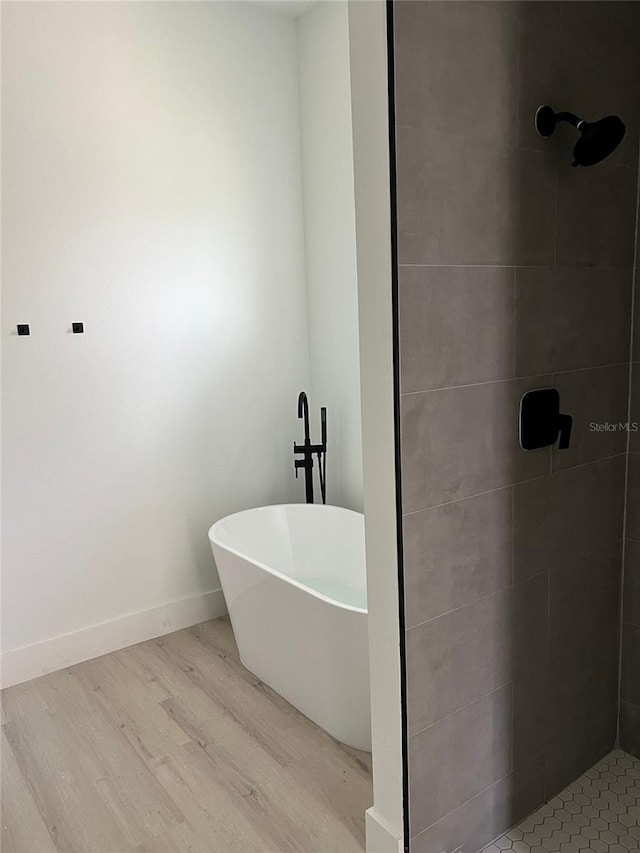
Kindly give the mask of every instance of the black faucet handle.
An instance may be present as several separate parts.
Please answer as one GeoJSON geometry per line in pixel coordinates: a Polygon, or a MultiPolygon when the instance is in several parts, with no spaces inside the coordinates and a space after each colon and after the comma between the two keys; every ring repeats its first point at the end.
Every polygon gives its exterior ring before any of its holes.
{"type": "Polygon", "coordinates": [[[563,414],[558,415],[559,439],[559,449],[568,449],[570,445],[571,432],[573,419],[571,415],[563,414]]]}
{"type": "Polygon", "coordinates": [[[303,454],[307,457],[312,455],[315,453],[323,451],[325,449],[323,445],[315,445],[310,443],[308,444],[300,445],[294,444],[294,453],[298,453],[303,454]]]}
{"type": "Polygon", "coordinates": [[[535,450],[554,445],[559,440],[559,449],[568,449],[570,440],[572,424],[572,416],[560,412],[560,397],[558,391],[552,388],[530,390],[523,395],[520,405],[520,445],[525,450],[535,450]]]}

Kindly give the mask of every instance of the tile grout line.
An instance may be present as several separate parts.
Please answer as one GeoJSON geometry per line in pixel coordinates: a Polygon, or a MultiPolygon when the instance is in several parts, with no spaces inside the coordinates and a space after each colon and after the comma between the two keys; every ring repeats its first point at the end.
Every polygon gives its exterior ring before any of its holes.
{"type": "MultiPolygon", "coordinates": [[[[404,124],[396,124],[397,130],[408,130],[422,135],[431,134],[443,137],[451,137],[465,142],[469,134],[463,131],[447,130],[431,130],[420,124],[404,124]]],[[[498,149],[503,156],[512,156],[517,153],[526,152],[532,154],[543,155],[549,159],[558,156],[544,147],[537,148],[529,145],[506,143],[499,144],[498,149]]],[[[627,163],[616,161],[607,165],[612,169],[623,169],[629,171],[635,171],[636,167],[627,163]]],[[[488,149],[495,148],[497,140],[488,136],[478,138],[478,141],[488,149]]]]}
{"type": "MultiPolygon", "coordinates": [[[[468,799],[461,803],[449,812],[440,817],[433,823],[426,827],[418,833],[410,838],[414,841],[442,821],[475,800],[495,786],[503,782],[511,776],[514,771],[513,770],[491,783],[468,799]]],[[[453,853],[463,853],[463,850],[457,850],[453,853]]],[[[504,685],[499,689],[503,689],[508,685],[504,685]]],[[[502,838],[502,835],[497,837],[502,838]]]]}
{"type": "Polygon", "coordinates": [[[512,273],[512,295],[513,299],[512,322],[512,329],[513,339],[512,354],[513,366],[512,379],[517,378],[517,300],[518,296],[517,277],[517,268],[514,266],[512,273]]]}
{"type": "Polygon", "coordinates": [[[559,197],[559,179],[560,161],[556,159],[554,189],[555,194],[554,203],[554,268],[558,269],[558,241],[559,227],[558,223],[559,197]]]}
{"type": "Polygon", "coordinates": [[[592,371],[609,369],[617,367],[625,367],[629,365],[630,361],[618,361],[561,370],[549,370],[538,373],[517,375],[501,378],[483,380],[475,382],[469,382],[451,385],[401,392],[401,398],[424,394],[470,388],[489,385],[495,385],[532,380],[592,371]]]}
{"type": "Polygon", "coordinates": [[[466,264],[458,263],[399,263],[398,269],[411,268],[454,268],[463,268],[468,269],[479,268],[512,269],[559,270],[585,270],[603,273],[622,270],[633,272],[633,266],[625,265],[619,265],[615,266],[607,265],[581,264],[518,264],[508,263],[504,264],[490,263],[470,263],[466,264]]]}
{"type": "MultiPolygon", "coordinates": [[[[616,743],[620,744],[620,714],[622,699],[622,685],[624,642],[624,595],[626,576],[625,564],[627,547],[626,542],[630,462],[631,458],[631,434],[629,430],[627,434],[624,491],[623,530],[620,588],[620,618],[618,664],[618,707],[616,743]]],[[[635,313],[636,291],[638,280],[638,254],[640,234],[640,168],[636,180],[636,207],[634,261],[630,310],[631,314],[629,353],[629,366],[627,424],[630,424],[633,405],[633,380],[634,372],[633,361],[635,338],[635,313]]]]}
{"type": "Polygon", "coordinates": [[[626,452],[620,452],[612,455],[591,460],[572,466],[554,471],[550,474],[549,472],[533,477],[500,486],[481,492],[467,495],[437,504],[430,505],[414,510],[408,511],[403,513],[403,519],[407,517],[431,510],[440,508],[487,495],[510,488],[521,486],[534,482],[545,479],[551,476],[556,477],[568,472],[595,465],[622,457],[626,457],[626,452]]]}
{"type": "MultiPolygon", "coordinates": [[[[563,570],[556,568],[546,568],[513,583],[509,586],[504,586],[494,591],[445,612],[429,618],[406,628],[406,633],[447,616],[462,610],[468,607],[487,600],[493,597],[513,590],[517,587],[535,579],[539,578],[546,574],[550,577],[553,572],[558,572],[563,570]]],[[[608,541],[598,547],[585,552],[579,552],[571,555],[571,559],[581,560],[589,557],[599,552],[610,548],[623,541],[620,537],[608,541]]]]}
{"type": "Polygon", "coordinates": [[[513,679],[509,679],[496,687],[462,706],[448,713],[442,717],[408,736],[411,739],[418,737],[434,727],[463,711],[467,710],[482,701],[503,691],[513,683],[513,679]]]}
{"type": "MultiPolygon", "coordinates": [[[[475,800],[487,791],[499,784],[512,775],[513,771],[510,772],[491,783],[468,799],[461,803],[453,809],[440,817],[438,819],[415,835],[410,838],[412,842],[457,811],[475,800]]],[[[453,853],[463,853],[462,849],[458,848],[453,853]]],[[[503,685],[503,689],[507,685],[503,685]]]]}

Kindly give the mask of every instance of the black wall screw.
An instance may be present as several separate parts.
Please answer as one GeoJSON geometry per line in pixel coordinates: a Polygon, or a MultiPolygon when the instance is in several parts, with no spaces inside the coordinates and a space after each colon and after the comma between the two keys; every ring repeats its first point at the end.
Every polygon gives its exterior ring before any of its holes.
{"type": "Polygon", "coordinates": [[[19,336],[26,336],[30,335],[30,329],[29,324],[17,324],[17,332],[19,336]]]}
{"type": "Polygon", "coordinates": [[[80,334],[84,333],[84,326],[82,322],[76,322],[72,323],[72,332],[75,334],[80,334]]]}

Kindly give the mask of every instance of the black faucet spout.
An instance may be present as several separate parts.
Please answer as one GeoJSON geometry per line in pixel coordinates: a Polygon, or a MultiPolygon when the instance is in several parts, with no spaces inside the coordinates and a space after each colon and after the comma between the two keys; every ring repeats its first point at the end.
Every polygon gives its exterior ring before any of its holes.
{"type": "Polygon", "coordinates": [[[309,414],[308,399],[306,394],[303,390],[299,395],[298,400],[298,418],[304,418],[304,434],[305,444],[310,443],[309,420],[309,414]]]}

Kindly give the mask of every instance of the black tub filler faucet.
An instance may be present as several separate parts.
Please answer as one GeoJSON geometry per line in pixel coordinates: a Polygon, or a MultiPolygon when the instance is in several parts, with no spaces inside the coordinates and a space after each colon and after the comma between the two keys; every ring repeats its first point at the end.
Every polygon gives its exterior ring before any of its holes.
{"type": "Polygon", "coordinates": [[[297,479],[299,469],[304,469],[305,483],[305,497],[306,503],[314,503],[313,477],[314,455],[317,457],[322,503],[326,505],[326,462],[327,440],[326,407],[322,407],[320,411],[321,419],[321,444],[311,444],[309,424],[309,410],[307,394],[303,390],[298,396],[298,418],[304,419],[304,441],[302,445],[294,443],[293,448],[294,456],[301,454],[302,458],[294,458],[294,466],[297,479]]]}

